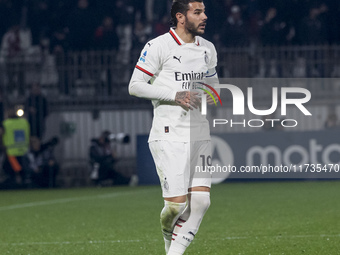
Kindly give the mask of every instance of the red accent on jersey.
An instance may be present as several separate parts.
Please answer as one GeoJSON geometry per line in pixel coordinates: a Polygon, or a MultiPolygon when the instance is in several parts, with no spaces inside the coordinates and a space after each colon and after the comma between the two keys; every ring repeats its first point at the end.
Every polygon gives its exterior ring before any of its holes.
{"type": "Polygon", "coordinates": [[[182,225],[176,224],[176,226],[181,227],[182,227],[182,225]]]}
{"type": "Polygon", "coordinates": [[[154,75],[146,70],[142,68],[137,65],[136,64],[136,68],[150,76],[153,77],[154,75]]]}
{"type": "Polygon", "coordinates": [[[183,222],[183,223],[187,221],[184,220],[179,218],[178,221],[183,222]]]}
{"type": "Polygon", "coordinates": [[[171,29],[169,32],[170,34],[174,39],[177,43],[178,45],[182,45],[178,38],[176,36],[172,31],[171,29]]]}
{"type": "Polygon", "coordinates": [[[173,233],[174,236],[177,236],[177,234],[173,233]]]}

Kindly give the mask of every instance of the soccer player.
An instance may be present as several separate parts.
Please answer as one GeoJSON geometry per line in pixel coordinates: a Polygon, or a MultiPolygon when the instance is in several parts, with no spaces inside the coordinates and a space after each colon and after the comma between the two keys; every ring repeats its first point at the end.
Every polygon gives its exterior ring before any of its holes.
{"type": "MultiPolygon", "coordinates": [[[[195,172],[195,166],[204,166],[211,157],[210,134],[208,121],[201,113],[201,101],[199,91],[206,85],[213,86],[219,82],[215,69],[217,62],[217,55],[214,45],[201,37],[205,30],[207,19],[203,0],[174,0],[172,4],[171,15],[173,26],[169,32],[150,41],[145,45],[132,76],[129,86],[129,94],[151,100],[154,107],[154,116],[149,138],[149,147],[153,157],[161,184],[164,201],[164,206],[160,216],[161,228],[165,244],[165,250],[167,255],[183,254],[195,236],[197,232],[203,217],[210,205],[210,198],[211,176],[209,172],[195,172]]],[[[210,96],[206,102],[210,104],[214,101],[210,96]]]]}

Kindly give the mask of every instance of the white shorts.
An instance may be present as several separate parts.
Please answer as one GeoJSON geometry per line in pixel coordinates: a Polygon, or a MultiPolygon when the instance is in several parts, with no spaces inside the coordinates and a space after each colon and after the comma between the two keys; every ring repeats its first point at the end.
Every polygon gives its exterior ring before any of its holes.
{"type": "Polygon", "coordinates": [[[165,141],[153,141],[148,144],[153,157],[162,188],[163,197],[175,197],[188,194],[188,190],[189,188],[201,186],[211,188],[211,174],[207,171],[201,171],[197,169],[204,169],[204,164],[205,166],[210,159],[211,162],[211,145],[210,141],[181,142],[165,141]]]}

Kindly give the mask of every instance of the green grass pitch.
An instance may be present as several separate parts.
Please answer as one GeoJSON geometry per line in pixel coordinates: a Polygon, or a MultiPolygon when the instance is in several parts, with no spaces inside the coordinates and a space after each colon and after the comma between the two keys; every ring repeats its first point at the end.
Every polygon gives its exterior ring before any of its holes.
{"type": "MultiPolygon", "coordinates": [[[[163,203],[159,186],[132,188],[126,187],[56,190],[38,190],[0,191],[0,254],[31,255],[40,254],[57,255],[74,254],[92,254],[143,255],[164,254],[162,237],[160,233],[159,216],[163,203]]],[[[340,181],[323,181],[321,182],[258,182],[221,184],[213,186],[211,196],[212,204],[205,217],[193,243],[187,250],[186,254],[251,255],[257,254],[276,255],[286,254],[331,255],[340,253],[340,181]]]]}

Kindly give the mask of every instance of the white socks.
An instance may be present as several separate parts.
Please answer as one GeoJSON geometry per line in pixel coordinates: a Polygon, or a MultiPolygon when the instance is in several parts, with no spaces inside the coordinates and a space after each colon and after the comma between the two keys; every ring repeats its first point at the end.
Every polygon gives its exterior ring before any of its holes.
{"type": "Polygon", "coordinates": [[[186,204],[187,203],[176,203],[168,201],[164,201],[164,206],[161,212],[160,218],[161,228],[163,234],[165,245],[165,250],[167,254],[169,249],[171,242],[173,229],[175,224],[179,217],[183,212],[185,208],[186,204]]]}
{"type": "Polygon", "coordinates": [[[198,230],[204,215],[209,207],[210,205],[210,193],[208,192],[195,191],[190,193],[191,195],[189,203],[183,214],[179,217],[173,230],[173,234],[170,248],[167,255],[182,255],[190,244],[195,236],[198,230]]]}

